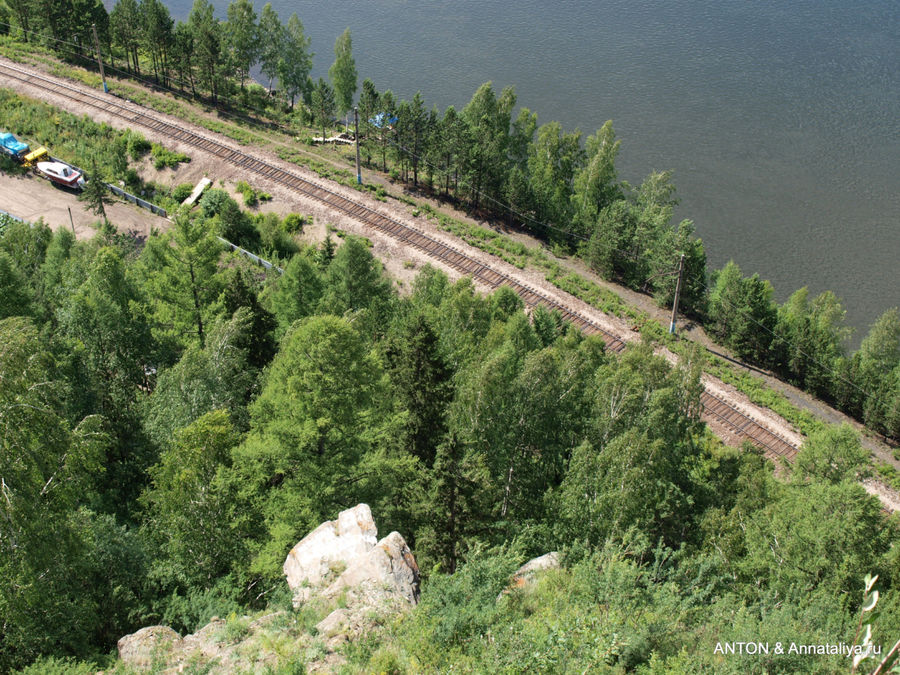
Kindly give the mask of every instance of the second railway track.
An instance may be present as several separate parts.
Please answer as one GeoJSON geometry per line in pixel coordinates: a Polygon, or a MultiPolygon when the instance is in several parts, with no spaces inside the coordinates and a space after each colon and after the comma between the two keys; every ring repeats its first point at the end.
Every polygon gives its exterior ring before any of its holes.
{"type": "MultiPolygon", "coordinates": [[[[585,333],[601,335],[609,350],[619,353],[625,349],[625,342],[573,308],[564,305],[537,289],[477,260],[456,248],[369,207],[337,193],[326,186],[298,175],[252,155],[230,147],[216,139],[187,129],[155,116],[140,106],[108,95],[101,96],[5,63],[0,63],[0,75],[72,100],[123,120],[129,125],[140,126],[213,155],[226,162],[316,200],[372,228],[421,251],[457,271],[492,289],[506,285],[516,292],[530,309],[540,305],[559,312],[563,319],[572,323],[585,333]]],[[[721,398],[705,390],[701,397],[705,418],[716,423],[741,440],[746,440],[763,449],[768,456],[792,461],[798,452],[797,446],[721,398]]]]}

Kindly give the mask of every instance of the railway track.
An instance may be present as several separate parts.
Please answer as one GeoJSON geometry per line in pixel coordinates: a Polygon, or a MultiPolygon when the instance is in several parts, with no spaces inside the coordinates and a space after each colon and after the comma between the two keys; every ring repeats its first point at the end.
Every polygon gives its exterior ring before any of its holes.
{"type": "MultiPolygon", "coordinates": [[[[0,75],[72,100],[123,120],[129,125],[143,127],[216,156],[223,161],[260,176],[320,202],[372,228],[419,250],[491,289],[508,286],[519,295],[529,309],[541,305],[558,312],[563,318],[587,334],[599,334],[610,351],[621,353],[625,348],[625,342],[575,310],[558,302],[541,291],[469,256],[459,249],[429,236],[375,210],[341,195],[315,181],[304,178],[245,152],[234,149],[211,137],[191,131],[154,116],[138,105],[107,95],[94,94],[11,65],[0,63],[0,75]]],[[[701,397],[705,419],[716,422],[740,439],[748,441],[763,449],[769,457],[793,460],[799,450],[796,446],[724,400],[705,390],[701,397]]]]}

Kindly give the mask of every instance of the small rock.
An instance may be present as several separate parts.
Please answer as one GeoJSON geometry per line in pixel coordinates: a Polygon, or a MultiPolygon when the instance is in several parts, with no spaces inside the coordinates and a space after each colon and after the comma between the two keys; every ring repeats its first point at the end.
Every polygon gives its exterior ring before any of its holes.
{"type": "Polygon", "coordinates": [[[349,614],[346,609],[338,608],[331,613],[316,625],[316,629],[318,634],[328,638],[343,630],[347,627],[349,620],[349,614]]]}
{"type": "Polygon", "coordinates": [[[498,600],[504,595],[514,588],[523,588],[532,584],[535,580],[539,572],[551,569],[557,569],[560,567],[559,552],[552,552],[533,559],[524,564],[513,574],[509,587],[500,593],[498,600]]]}
{"type": "Polygon", "coordinates": [[[550,569],[557,569],[560,567],[559,552],[551,552],[529,561],[520,567],[514,574],[512,580],[513,585],[520,588],[533,582],[537,572],[550,569]]]}
{"type": "Polygon", "coordinates": [[[166,655],[181,647],[182,637],[168,626],[149,626],[123,637],[118,641],[117,646],[120,660],[128,666],[139,668],[149,668],[156,662],[165,660],[166,655]]]}

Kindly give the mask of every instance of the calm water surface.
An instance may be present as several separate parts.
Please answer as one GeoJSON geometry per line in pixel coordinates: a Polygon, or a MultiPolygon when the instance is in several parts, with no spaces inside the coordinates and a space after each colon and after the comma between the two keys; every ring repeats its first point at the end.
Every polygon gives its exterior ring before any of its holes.
{"type": "MultiPolygon", "coordinates": [[[[900,304],[900,282],[897,275],[900,239],[900,3],[893,0],[693,0],[519,1],[465,0],[330,0],[326,2],[271,0],[284,22],[295,11],[303,22],[316,54],[314,76],[327,76],[335,38],[349,25],[359,77],[371,77],[380,91],[389,88],[404,98],[421,90],[429,105],[462,107],[481,83],[490,79],[497,88],[515,85],[519,104],[538,112],[539,122],[557,121],[590,134],[610,118],[621,140],[620,176],[636,184],[651,170],[673,169],[681,203],[677,217],[692,219],[705,244],[711,266],[719,267],[732,257],[747,273],[756,271],[773,282],[780,301],[804,283],[815,293],[831,288],[843,299],[849,325],[856,327],[855,345],[882,310],[900,304]]],[[[174,17],[185,19],[190,9],[189,0],[169,0],[174,17]]],[[[213,0],[223,19],[228,0],[213,0]]]]}

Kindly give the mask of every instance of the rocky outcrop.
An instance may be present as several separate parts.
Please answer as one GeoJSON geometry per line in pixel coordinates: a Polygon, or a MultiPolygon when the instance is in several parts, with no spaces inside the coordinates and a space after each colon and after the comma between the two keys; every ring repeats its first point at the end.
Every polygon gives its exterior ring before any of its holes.
{"type": "Polygon", "coordinates": [[[289,553],[283,566],[288,585],[293,592],[295,608],[308,600],[314,588],[323,584],[347,569],[349,565],[366,554],[375,547],[377,539],[377,528],[368,505],[362,504],[341,512],[336,520],[323,523],[297,543],[289,553]]]}
{"type": "Polygon", "coordinates": [[[289,553],[283,567],[293,598],[295,608],[310,602],[308,609],[324,617],[317,625],[314,634],[300,630],[291,612],[275,612],[256,618],[231,616],[227,621],[216,618],[195,633],[183,637],[167,626],[151,626],[124,637],[118,643],[120,660],[138,672],[153,669],[166,675],[182,672],[188,666],[203,666],[208,673],[262,672],[280,667],[284,660],[305,662],[307,672],[332,672],[343,664],[342,645],[367,633],[386,616],[407,609],[419,601],[419,574],[416,562],[403,537],[395,531],[378,541],[376,525],[368,505],[360,504],[340,513],[336,520],[323,523],[300,541],[289,553]],[[278,654],[272,653],[271,645],[278,645],[278,654]]]}
{"type": "Polygon", "coordinates": [[[155,663],[165,662],[170,654],[180,649],[182,640],[180,635],[170,627],[157,625],[143,628],[132,634],[125,636],[118,641],[117,646],[120,660],[128,666],[139,669],[147,669],[153,667],[155,663]]]}
{"type": "Polygon", "coordinates": [[[411,604],[417,603],[419,596],[419,572],[415,559],[401,534],[394,532],[376,543],[377,529],[369,507],[363,503],[340,513],[337,520],[324,523],[300,541],[288,555],[283,568],[290,588],[294,593],[294,606],[298,607],[319,591],[325,598],[334,598],[342,593],[370,605],[398,600],[411,604]]]}
{"type": "Polygon", "coordinates": [[[398,532],[393,532],[380,541],[367,553],[354,561],[338,578],[323,591],[323,597],[335,597],[345,591],[355,597],[370,603],[387,600],[398,599],[403,600],[410,604],[417,604],[419,597],[419,571],[415,560],[403,537],[398,532]]]}

